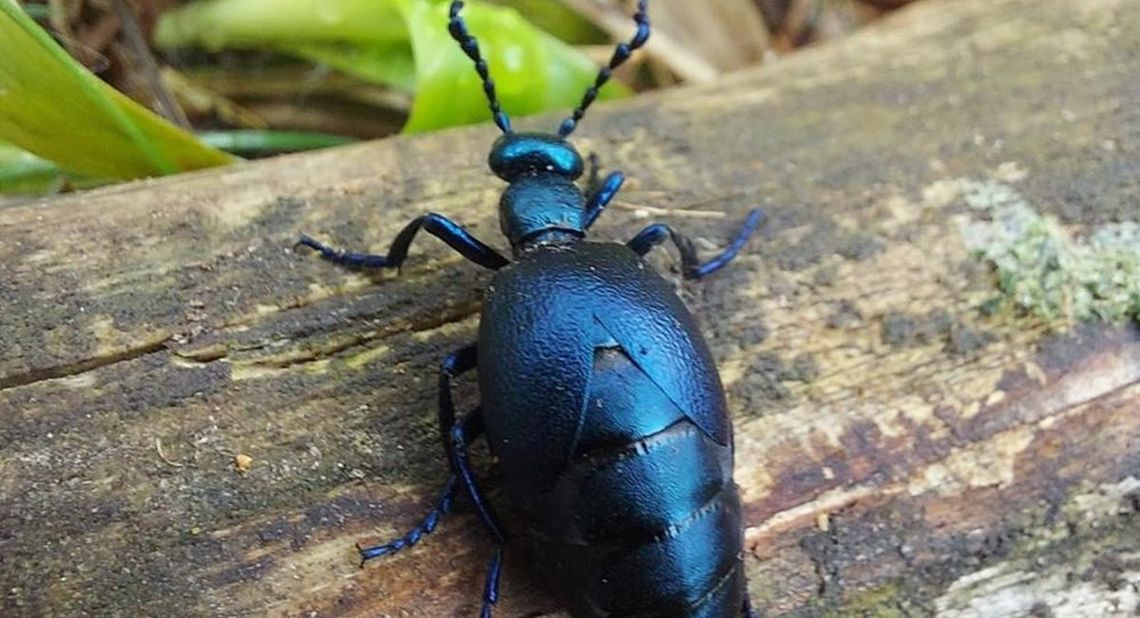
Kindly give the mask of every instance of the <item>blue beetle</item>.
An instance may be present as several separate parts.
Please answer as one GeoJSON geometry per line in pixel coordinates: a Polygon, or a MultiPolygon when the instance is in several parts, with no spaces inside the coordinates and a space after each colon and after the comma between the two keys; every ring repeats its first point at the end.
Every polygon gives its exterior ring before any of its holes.
{"type": "Polygon", "coordinates": [[[471,441],[483,434],[497,460],[519,522],[553,589],[561,593],[574,616],[724,618],[754,615],[748,600],[744,571],[741,503],[733,477],[732,431],[723,390],[712,358],[694,320],[671,287],[641,259],[652,248],[670,239],[679,248],[683,277],[696,280],[725,266],[741,249],[762,218],[760,210],[751,211],[733,243],[720,255],[702,265],[690,240],[664,224],[651,224],[625,244],[585,242],[585,234],[620,188],[623,174],[611,173],[586,194],[573,182],[584,173],[584,160],[566,140],[615,69],[649,38],[647,0],[640,0],[635,18],[637,30],[630,42],[620,43],[578,106],[554,134],[514,132],[500,104],[479,47],[460,15],[462,1],[450,4],[450,33],[476,66],[496,124],[503,133],[489,153],[490,169],[508,185],[500,200],[500,226],[512,246],[512,262],[442,215],[428,214],[414,220],[397,235],[386,256],[337,251],[305,235],[300,241],[334,263],[355,268],[400,267],[416,232],[426,230],[475,263],[497,271],[485,294],[477,343],[463,348],[444,359],[439,376],[439,418],[452,473],[432,511],[406,535],[382,545],[360,548],[362,562],[409,547],[434,530],[461,488],[471,500],[494,545],[484,587],[481,616],[488,618],[496,601],[507,533],[480,488],[466,453],[471,441]],[[458,419],[451,393],[453,378],[478,367],[481,405],[458,419]]]}

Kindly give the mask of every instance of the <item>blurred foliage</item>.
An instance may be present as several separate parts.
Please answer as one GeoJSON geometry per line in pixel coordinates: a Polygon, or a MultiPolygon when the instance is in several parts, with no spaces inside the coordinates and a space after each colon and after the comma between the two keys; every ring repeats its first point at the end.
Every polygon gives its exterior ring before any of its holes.
{"type": "Polygon", "coordinates": [[[494,4],[512,7],[518,11],[522,16],[539,28],[563,41],[576,45],[602,45],[610,42],[608,36],[595,25],[563,3],[550,0],[489,0],[494,4]]]}
{"type": "Polygon", "coordinates": [[[5,142],[0,142],[0,192],[21,194],[40,195],[54,193],[64,186],[66,179],[65,175],[55,164],[5,142]]]}
{"type": "MultiPolygon", "coordinates": [[[[228,163],[233,157],[200,143],[192,134],[176,128],[98,79],[70,56],[11,0],[0,0],[0,106],[0,138],[53,163],[72,173],[84,176],[123,179],[170,173],[228,163]]],[[[28,173],[29,159],[21,159],[16,165],[28,173]]],[[[0,170],[0,178],[9,178],[14,170],[0,170]]]]}
{"type": "Polygon", "coordinates": [[[307,132],[289,131],[235,130],[233,131],[220,131],[202,132],[197,135],[203,142],[228,152],[252,156],[278,152],[292,152],[324,148],[351,143],[357,140],[349,137],[307,132]]]}
{"type": "MultiPolygon", "coordinates": [[[[413,132],[488,120],[489,113],[472,66],[447,33],[447,4],[420,0],[209,0],[189,4],[163,15],[155,33],[156,43],[168,47],[196,44],[213,51],[237,47],[286,52],[363,78],[417,94],[404,130],[413,132]]],[[[7,140],[0,163],[0,192],[39,193],[70,185],[69,178],[131,179],[229,163],[233,158],[163,120],[94,76],[57,44],[11,0],[0,0],[0,93],[0,114],[7,120],[0,129],[0,139],[7,140]]],[[[518,116],[573,105],[597,72],[595,64],[580,52],[527,22],[513,8],[475,3],[467,8],[466,18],[479,35],[505,106],[518,116]]],[[[348,140],[308,133],[259,131],[236,133],[214,132],[208,141],[242,153],[312,148],[337,144],[348,140]]],[[[561,33],[581,37],[598,36],[588,23],[568,19],[561,33]]],[[[622,94],[626,90],[618,84],[603,90],[603,99],[622,94]]],[[[48,15],[45,5],[32,5],[37,15],[48,15]]]]}
{"type": "MultiPolygon", "coordinates": [[[[0,0],[0,181],[0,192],[47,192],[228,163],[235,158],[222,151],[258,156],[332,145],[355,139],[489,121],[490,114],[471,63],[447,33],[447,0],[115,0],[99,2],[51,0],[0,0]],[[220,129],[194,137],[132,102],[128,96],[152,106],[161,98],[169,116],[200,129],[220,129]],[[101,75],[95,78],[31,18],[50,24],[54,37],[101,75]],[[164,50],[187,50],[155,58],[147,37],[164,50]]],[[[608,58],[611,40],[632,34],[626,0],[471,0],[463,13],[488,62],[505,109],[514,117],[574,106],[597,72],[596,63],[608,58]]],[[[801,45],[841,35],[906,0],[718,0],[695,12],[683,0],[654,0],[656,36],[667,42],[640,56],[645,64],[627,66],[618,79],[644,87],[657,87],[695,78],[683,67],[711,67],[710,77],[801,45]],[[725,46],[725,41],[751,41],[748,53],[725,46]]],[[[611,82],[601,95],[610,99],[629,92],[621,83],[611,82]]]]}
{"type": "MultiPolygon", "coordinates": [[[[204,0],[164,14],[155,31],[155,44],[168,49],[197,44],[211,51],[245,48],[268,49],[304,57],[365,79],[416,93],[404,131],[415,132],[486,121],[490,117],[479,81],[469,61],[448,34],[448,3],[423,0],[326,0],[316,3],[311,0],[204,0]]],[[[592,60],[565,43],[528,22],[515,9],[470,1],[463,15],[478,38],[505,109],[516,116],[574,106],[599,69],[592,60]]],[[[617,86],[604,88],[602,99],[620,95],[626,90],[617,86]]]]}

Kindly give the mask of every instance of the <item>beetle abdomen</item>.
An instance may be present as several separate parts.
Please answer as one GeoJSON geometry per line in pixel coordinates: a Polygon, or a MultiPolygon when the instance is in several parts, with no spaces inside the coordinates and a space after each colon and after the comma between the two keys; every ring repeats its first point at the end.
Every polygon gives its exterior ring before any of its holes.
{"type": "Polygon", "coordinates": [[[743,592],[740,498],[732,481],[732,448],[715,442],[689,419],[617,347],[597,350],[586,412],[574,459],[531,512],[530,523],[535,534],[538,558],[549,567],[553,585],[563,590],[577,616],[649,616],[738,618],[743,592]]]}

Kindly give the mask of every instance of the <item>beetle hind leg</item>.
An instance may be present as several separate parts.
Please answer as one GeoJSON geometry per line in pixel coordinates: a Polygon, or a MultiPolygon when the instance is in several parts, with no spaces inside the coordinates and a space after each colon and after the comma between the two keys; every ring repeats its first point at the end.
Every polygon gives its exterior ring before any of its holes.
{"type": "MultiPolygon", "coordinates": [[[[476,431],[481,434],[482,428],[481,410],[477,410],[461,422],[454,424],[450,433],[449,451],[451,451],[452,465],[462,482],[494,544],[492,555],[488,565],[484,583],[481,618],[491,618],[493,606],[497,603],[499,596],[499,588],[506,534],[478,485],[468,457],[467,447],[476,431]]],[[[441,390],[441,417],[445,416],[445,410],[442,404],[443,394],[441,390]]],[[[446,414],[454,415],[452,407],[446,414]]],[[[450,399],[450,389],[448,388],[448,399],[450,399]]]]}
{"type": "Polygon", "coordinates": [[[484,585],[483,598],[483,602],[480,615],[480,618],[491,618],[493,605],[498,602],[499,592],[499,582],[501,574],[503,558],[503,545],[496,545],[489,563],[484,585]]]}

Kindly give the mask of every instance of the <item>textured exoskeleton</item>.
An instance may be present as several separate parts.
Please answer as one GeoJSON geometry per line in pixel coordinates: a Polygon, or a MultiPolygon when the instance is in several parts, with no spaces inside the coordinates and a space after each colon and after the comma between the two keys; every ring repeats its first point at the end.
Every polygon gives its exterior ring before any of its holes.
{"type": "Polygon", "coordinates": [[[414,220],[397,235],[386,255],[338,252],[306,236],[299,241],[331,261],[354,268],[399,267],[419,229],[431,233],[475,263],[498,271],[485,294],[478,341],[449,355],[440,366],[439,419],[451,473],[436,504],[420,524],[397,540],[360,550],[364,561],[406,548],[434,530],[460,489],[471,499],[494,544],[484,588],[481,616],[489,617],[496,600],[507,533],[484,496],[466,455],[469,443],[483,433],[499,463],[520,529],[512,532],[529,541],[547,579],[578,618],[735,618],[752,615],[745,586],[740,498],[733,480],[732,429],[717,369],[694,320],[671,287],[641,259],[653,247],[670,239],[680,251],[683,276],[694,280],[717,271],[734,258],[762,219],[760,210],[751,211],[731,246],[707,263],[699,263],[692,242],[665,224],[651,224],[625,244],[588,242],[585,234],[620,188],[624,177],[615,171],[598,183],[594,168],[588,196],[575,183],[585,168],[582,157],[566,140],[615,68],[648,39],[647,0],[639,1],[636,34],[621,45],[557,134],[515,133],[497,99],[487,66],[459,13],[463,2],[451,2],[449,29],[480,74],[495,122],[503,132],[488,158],[493,172],[509,184],[500,201],[500,226],[512,245],[511,261],[442,215],[428,214],[414,220]],[[479,367],[480,406],[458,419],[450,390],[454,377],[479,367]]]}

